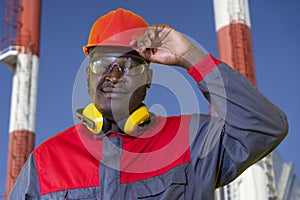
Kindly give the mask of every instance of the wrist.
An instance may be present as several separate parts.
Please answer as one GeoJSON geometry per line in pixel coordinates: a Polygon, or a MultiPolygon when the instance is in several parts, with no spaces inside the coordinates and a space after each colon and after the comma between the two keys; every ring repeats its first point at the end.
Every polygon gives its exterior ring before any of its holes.
{"type": "Polygon", "coordinates": [[[212,56],[213,55],[208,54],[205,58],[205,59],[196,64],[195,66],[188,70],[187,71],[194,79],[197,82],[199,82],[209,73],[222,62],[220,61],[212,56]]]}
{"type": "Polygon", "coordinates": [[[183,67],[187,70],[191,69],[192,68],[197,64],[204,60],[206,58],[207,54],[206,54],[199,49],[195,47],[196,48],[191,48],[186,55],[186,56],[183,57],[183,62],[182,67],[183,67]]]}

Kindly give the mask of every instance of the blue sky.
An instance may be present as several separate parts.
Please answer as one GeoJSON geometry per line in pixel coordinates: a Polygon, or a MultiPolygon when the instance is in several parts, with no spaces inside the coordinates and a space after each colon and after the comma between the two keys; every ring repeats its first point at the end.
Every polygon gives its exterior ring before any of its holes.
{"type": "MultiPolygon", "coordinates": [[[[120,7],[132,10],[143,16],[149,24],[158,23],[170,24],[178,30],[192,38],[202,45],[206,50],[218,58],[212,1],[187,0],[183,1],[173,0],[154,0],[145,2],[134,0],[116,0],[112,1],[94,0],[78,0],[44,1],[42,7],[40,55],[40,63],[36,125],[36,146],[56,133],[62,131],[73,124],[72,101],[73,86],[77,72],[85,57],[82,51],[82,47],[87,41],[89,30],[93,22],[101,15],[113,9],[120,7]]],[[[300,1],[292,0],[280,1],[276,0],[250,1],[251,27],[257,82],[258,88],[287,114],[290,127],[289,135],[279,146],[277,150],[286,162],[293,162],[295,166],[294,171],[300,178],[300,160],[299,156],[300,148],[300,125],[299,121],[300,105],[300,85],[299,76],[300,68],[298,62],[300,47],[300,24],[299,17],[300,1]]],[[[0,62],[0,149],[1,153],[0,162],[0,196],[5,190],[6,168],[8,142],[8,134],[12,73],[0,62]]],[[[4,1],[0,1],[0,32],[2,34],[4,1]]],[[[150,91],[153,98],[161,98],[156,91],[150,91]]],[[[176,114],[174,110],[167,109],[168,114],[176,114]]],[[[161,100],[161,104],[168,104],[168,99],[161,100]]]]}

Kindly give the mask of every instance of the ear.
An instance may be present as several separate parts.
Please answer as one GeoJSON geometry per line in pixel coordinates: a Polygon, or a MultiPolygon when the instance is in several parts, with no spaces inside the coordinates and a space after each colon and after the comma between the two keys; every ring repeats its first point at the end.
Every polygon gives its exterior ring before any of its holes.
{"type": "Polygon", "coordinates": [[[88,67],[86,67],[86,80],[89,81],[90,73],[90,68],[88,67]]]}
{"type": "Polygon", "coordinates": [[[90,96],[90,82],[89,84],[90,80],[90,68],[88,67],[86,67],[86,82],[87,86],[86,84],[88,93],[90,96]]]}
{"type": "Polygon", "coordinates": [[[146,85],[148,89],[151,87],[152,80],[153,74],[153,70],[152,69],[148,69],[147,72],[147,85],[146,85]]]}

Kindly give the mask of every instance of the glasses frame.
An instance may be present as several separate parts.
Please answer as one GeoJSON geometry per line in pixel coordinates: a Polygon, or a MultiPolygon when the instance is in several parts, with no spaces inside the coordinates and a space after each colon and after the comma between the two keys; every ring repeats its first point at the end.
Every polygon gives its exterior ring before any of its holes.
{"type": "MultiPolygon", "coordinates": [[[[95,57],[95,59],[90,58],[90,63],[89,67],[90,69],[94,74],[103,75],[110,73],[111,71],[114,67],[118,67],[118,69],[121,73],[122,70],[123,75],[139,75],[144,73],[149,66],[151,62],[139,56],[134,55],[130,54],[110,53],[108,54],[102,54],[98,56],[95,57]],[[141,64],[132,68],[123,66],[123,67],[117,62],[113,62],[112,62],[101,70],[101,72],[97,72],[97,71],[93,65],[93,64],[101,59],[101,57],[111,57],[116,58],[115,60],[117,61],[118,58],[121,58],[126,57],[131,59],[138,63],[142,63],[141,64]],[[142,67],[142,69],[137,73],[132,73],[136,71],[132,70],[132,69],[138,67],[142,67]]],[[[132,62],[134,61],[129,61],[132,62]]]]}

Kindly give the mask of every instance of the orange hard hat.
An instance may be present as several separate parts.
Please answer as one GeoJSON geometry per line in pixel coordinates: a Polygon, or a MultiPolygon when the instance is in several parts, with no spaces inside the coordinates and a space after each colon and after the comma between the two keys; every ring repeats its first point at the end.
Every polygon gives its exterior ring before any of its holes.
{"type": "Polygon", "coordinates": [[[140,16],[136,14],[131,11],[120,8],[119,9],[111,11],[97,19],[93,25],[90,31],[87,45],[83,47],[83,50],[86,55],[89,55],[89,51],[88,51],[90,47],[99,46],[115,46],[130,47],[129,43],[133,39],[143,34],[148,26],[147,22],[140,16]]]}

